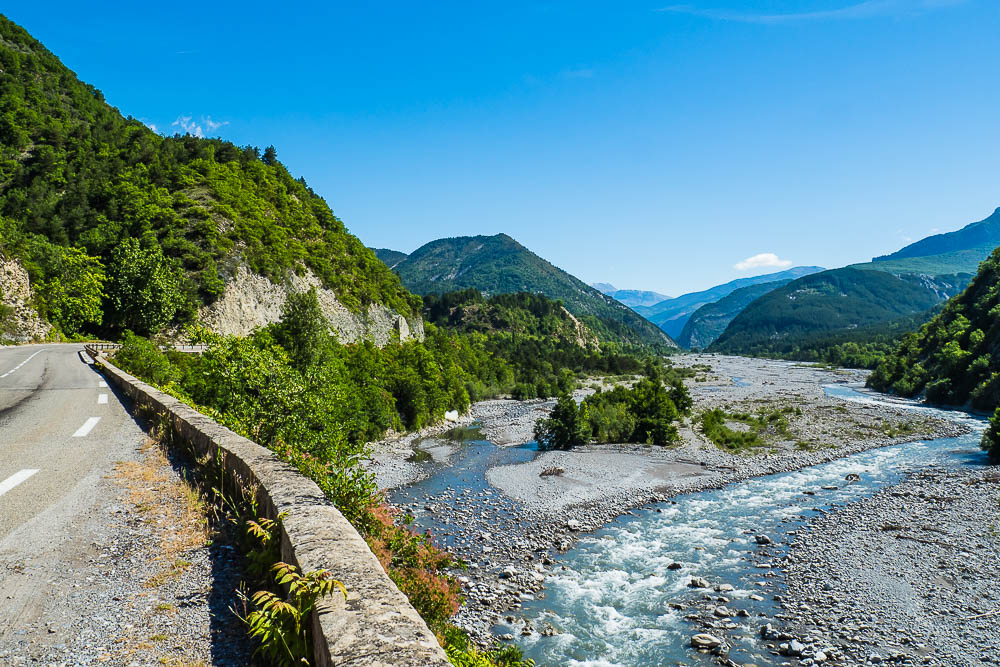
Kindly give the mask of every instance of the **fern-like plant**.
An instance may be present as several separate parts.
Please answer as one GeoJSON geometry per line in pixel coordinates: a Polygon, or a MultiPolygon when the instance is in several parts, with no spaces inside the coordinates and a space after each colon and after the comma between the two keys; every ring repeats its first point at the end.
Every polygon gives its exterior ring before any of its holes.
{"type": "Polygon", "coordinates": [[[276,584],[288,587],[287,600],[270,591],[262,590],[254,594],[251,599],[255,609],[243,620],[249,625],[249,634],[260,642],[259,652],[271,663],[279,666],[308,665],[312,654],[308,622],[310,615],[318,601],[338,590],[347,598],[347,591],[341,582],[334,579],[329,570],[321,569],[301,574],[295,566],[279,561],[272,568],[276,584]]]}

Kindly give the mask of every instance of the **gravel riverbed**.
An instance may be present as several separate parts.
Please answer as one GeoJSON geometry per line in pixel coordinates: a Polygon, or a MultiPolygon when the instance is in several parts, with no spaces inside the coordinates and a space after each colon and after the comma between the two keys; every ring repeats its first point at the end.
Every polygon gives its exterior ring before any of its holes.
{"type": "Polygon", "coordinates": [[[907,664],[961,665],[1000,664],[1000,589],[997,585],[997,567],[1000,562],[1000,470],[983,467],[950,471],[929,469],[913,475],[906,481],[817,520],[792,545],[785,569],[788,591],[783,602],[787,617],[785,626],[792,635],[817,638],[821,644],[835,646],[846,664],[893,662],[907,664]]]}
{"type": "MultiPolygon", "coordinates": [[[[667,449],[636,445],[585,446],[568,452],[543,452],[527,463],[487,466],[487,487],[474,491],[454,485],[432,497],[420,498],[403,508],[416,516],[431,515],[444,528],[437,536],[470,567],[459,574],[467,601],[455,620],[482,644],[490,643],[497,624],[517,627],[522,634],[552,631],[517,623],[516,613],[525,600],[544,596],[545,574],[559,567],[559,554],[571,548],[579,534],[591,531],[636,508],[667,500],[676,494],[716,488],[751,477],[794,470],[873,448],[917,439],[958,435],[966,430],[951,421],[918,415],[902,406],[845,401],[825,396],[823,385],[862,383],[866,374],[855,371],[833,371],[787,362],[709,355],[685,355],[674,362],[699,367],[698,376],[687,381],[697,413],[717,406],[732,412],[797,407],[799,412],[789,417],[792,439],[770,438],[766,449],[740,454],[725,452],[706,440],[691,422],[681,428],[682,443],[667,449]]],[[[483,435],[496,444],[518,444],[530,440],[534,420],[551,410],[552,401],[488,401],[474,405],[461,423],[480,422],[483,435]]],[[[421,439],[455,426],[451,425],[376,446],[372,466],[384,489],[404,485],[428,474],[423,464],[408,461],[421,439]]]]}

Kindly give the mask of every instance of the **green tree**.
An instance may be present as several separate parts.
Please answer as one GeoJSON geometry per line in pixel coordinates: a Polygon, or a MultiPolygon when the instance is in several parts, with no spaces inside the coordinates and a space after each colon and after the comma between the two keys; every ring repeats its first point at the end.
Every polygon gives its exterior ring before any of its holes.
{"type": "Polygon", "coordinates": [[[314,366],[320,359],[330,343],[329,324],[322,311],[315,287],[308,291],[289,295],[283,307],[281,319],[276,329],[276,338],[289,354],[295,367],[302,371],[314,366]]]}
{"type": "Polygon", "coordinates": [[[994,412],[989,422],[989,426],[982,438],[982,448],[989,453],[991,461],[995,463],[1000,463],[1000,406],[994,412]]]}
{"type": "Polygon", "coordinates": [[[136,238],[126,238],[115,249],[112,255],[107,294],[108,305],[118,326],[144,334],[155,333],[172,320],[183,301],[176,270],[164,256],[159,246],[142,248],[136,238]]]}
{"type": "Polygon", "coordinates": [[[569,449],[587,441],[589,433],[586,410],[577,406],[576,401],[568,394],[560,397],[549,418],[538,420],[533,433],[541,448],[546,449],[569,449]]]}
{"type": "Polygon", "coordinates": [[[54,324],[65,334],[70,335],[81,332],[87,325],[99,325],[102,321],[102,312],[101,308],[105,278],[104,267],[98,259],[87,255],[79,249],[67,247],[60,249],[58,266],[52,278],[41,283],[38,290],[39,308],[44,317],[54,324]]]}

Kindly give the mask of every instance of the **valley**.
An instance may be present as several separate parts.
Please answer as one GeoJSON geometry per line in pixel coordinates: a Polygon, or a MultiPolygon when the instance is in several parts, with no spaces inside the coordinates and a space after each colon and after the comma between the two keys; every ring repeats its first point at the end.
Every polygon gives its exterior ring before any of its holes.
{"type": "MultiPolygon", "coordinates": [[[[551,401],[493,401],[475,405],[460,425],[376,445],[372,467],[392,502],[414,517],[414,524],[469,564],[459,575],[468,600],[456,620],[482,642],[495,634],[517,643],[542,665],[564,655],[580,661],[597,658],[616,664],[643,664],[642,656],[666,654],[690,661],[690,637],[700,632],[718,635],[738,663],[772,664],[780,641],[760,641],[760,629],[769,622],[800,639],[810,639],[810,630],[791,621],[797,608],[775,602],[785,594],[783,555],[798,548],[796,532],[809,530],[809,519],[858,502],[903,481],[908,473],[939,465],[947,469],[985,457],[978,449],[981,420],[881,399],[859,390],[865,375],[852,371],[833,372],[786,362],[695,354],[680,361],[704,369],[688,382],[695,405],[693,415],[716,407],[731,413],[795,406],[802,414],[790,416],[787,429],[765,433],[765,447],[733,454],[708,441],[695,424],[684,427],[680,444],[664,449],[645,446],[593,445],[566,451],[538,452],[527,423],[551,408],[551,401]],[[708,580],[709,591],[687,587],[694,576],[708,580]],[[753,546],[754,534],[768,534],[767,546],[753,546]],[[720,618],[714,609],[731,605],[730,618],[720,618]],[[626,647],[612,639],[623,632],[632,639],[626,647]],[[750,503],[741,511],[732,502],[750,503]]],[[[859,650],[835,634],[807,645],[817,651],[824,640],[836,647],[837,655],[859,650]]],[[[593,390],[578,389],[577,398],[593,390]]]]}

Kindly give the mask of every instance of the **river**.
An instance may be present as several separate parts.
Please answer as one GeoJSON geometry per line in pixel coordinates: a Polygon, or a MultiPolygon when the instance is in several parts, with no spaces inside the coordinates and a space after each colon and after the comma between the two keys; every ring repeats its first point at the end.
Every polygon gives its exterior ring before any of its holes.
{"type": "MultiPolygon", "coordinates": [[[[964,436],[912,442],[870,450],[792,472],[749,479],[715,490],[686,494],[622,517],[595,532],[581,537],[575,547],[560,557],[558,566],[546,577],[544,598],[526,599],[515,617],[529,621],[537,629],[550,625],[558,634],[520,636],[521,622],[496,627],[497,633],[514,633],[526,655],[542,665],[599,665],[712,664],[712,658],[690,650],[690,636],[704,630],[684,618],[698,599],[713,592],[687,586],[693,576],[704,577],[713,585],[730,585],[728,609],[745,611],[747,617],[734,616],[727,632],[734,647],[729,656],[738,662],[777,663],[758,641],[761,618],[772,618],[782,610],[773,597],[782,591],[779,571],[761,566],[755,536],[768,535],[779,558],[811,517],[870,495],[901,480],[906,473],[929,466],[954,467],[986,463],[978,444],[985,421],[969,414],[892,401],[897,405],[972,426],[972,432],[964,436]]],[[[455,445],[447,464],[434,464],[430,478],[392,492],[389,500],[403,504],[467,489],[503,502],[510,513],[518,509],[487,484],[484,473],[489,467],[529,460],[537,453],[533,445],[503,449],[475,437],[474,429],[455,445]]],[[[841,385],[824,387],[828,396],[850,401],[877,402],[881,399],[841,385]]],[[[418,518],[417,525],[442,535],[450,531],[429,514],[418,518]]]]}

